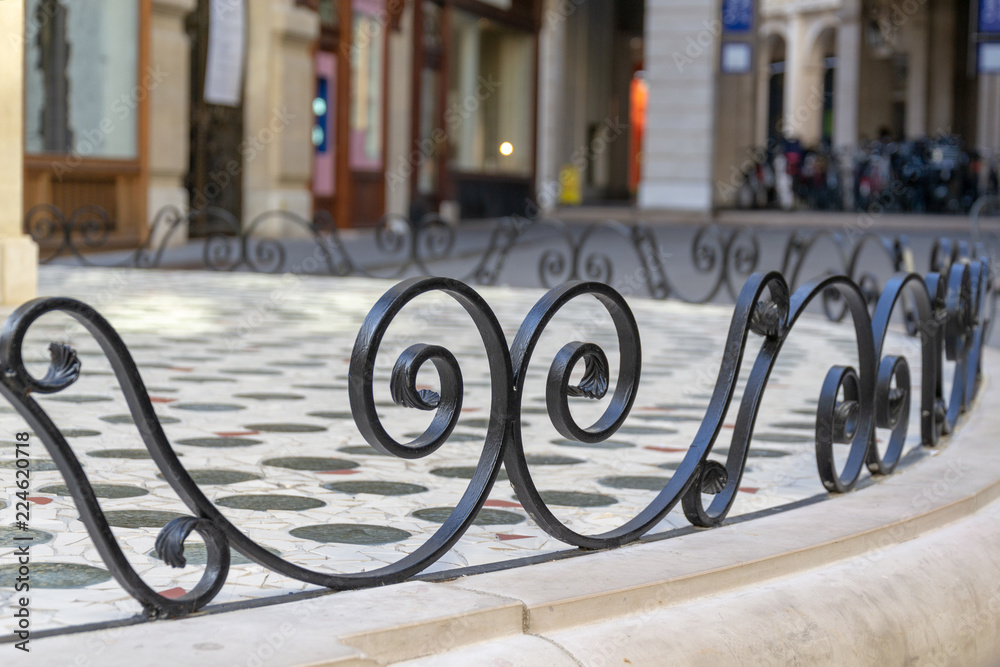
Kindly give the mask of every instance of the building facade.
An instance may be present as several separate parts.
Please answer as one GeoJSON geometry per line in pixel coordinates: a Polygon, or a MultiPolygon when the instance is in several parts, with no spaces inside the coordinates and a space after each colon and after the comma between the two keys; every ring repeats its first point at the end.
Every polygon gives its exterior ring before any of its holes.
{"type": "MultiPolygon", "coordinates": [[[[705,213],[730,204],[748,160],[783,137],[845,149],[886,132],[899,139],[955,133],[989,156],[1000,149],[1000,0],[293,0],[25,0],[24,61],[24,204],[27,221],[48,203],[68,213],[93,204],[109,212],[118,242],[131,245],[143,238],[155,213],[165,207],[220,211],[246,226],[266,211],[286,210],[305,218],[324,214],[341,226],[369,225],[389,215],[416,218],[432,212],[451,220],[534,214],[561,205],[610,204],[705,213]]],[[[261,232],[285,235],[295,229],[275,218],[261,232]]],[[[187,233],[195,237],[208,231],[196,218],[187,233]]]]}

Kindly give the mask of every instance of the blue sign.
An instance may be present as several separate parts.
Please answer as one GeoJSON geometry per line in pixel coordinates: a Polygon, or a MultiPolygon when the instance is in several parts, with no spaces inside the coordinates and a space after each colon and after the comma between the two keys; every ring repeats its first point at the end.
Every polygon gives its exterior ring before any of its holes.
{"type": "Polygon", "coordinates": [[[980,0],[979,5],[979,28],[977,32],[991,34],[1000,34],[1000,0],[980,0]]]}
{"type": "MultiPolygon", "coordinates": [[[[722,23],[724,32],[748,32],[752,29],[754,10],[754,0],[723,0],[722,7],[722,23]]],[[[984,2],[1000,3],[1000,0],[981,0],[984,2]]]]}

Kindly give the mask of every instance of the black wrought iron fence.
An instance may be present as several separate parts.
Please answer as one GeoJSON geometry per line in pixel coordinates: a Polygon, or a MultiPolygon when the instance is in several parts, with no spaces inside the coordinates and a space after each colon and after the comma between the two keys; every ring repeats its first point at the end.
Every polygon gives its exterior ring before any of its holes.
{"type": "MultiPolygon", "coordinates": [[[[980,385],[983,340],[992,318],[993,289],[989,259],[969,244],[936,244],[931,268],[925,275],[910,270],[903,242],[879,240],[897,270],[880,290],[864,276],[852,276],[856,253],[846,255],[845,275],[825,275],[793,288],[797,270],[816,238],[797,236],[787,247],[791,281],[778,271],[750,273],[737,294],[723,358],[707,409],[681,463],[650,504],[619,527],[601,534],[578,534],[554,514],[535,485],[525,453],[520,420],[526,371],[537,343],[553,316],[570,301],[592,295],[605,307],[616,329],[620,360],[613,389],[607,354],[591,341],[566,342],[550,364],[546,387],[546,410],[554,429],[572,442],[597,443],[612,437],[628,416],[638,393],[642,364],[640,332],[624,296],[605,282],[572,280],[551,289],[534,305],[510,345],[491,306],[469,284],[451,277],[412,277],[387,290],[368,314],[359,331],[350,360],[348,394],[354,421],[369,444],[384,454],[409,459],[425,457],[448,442],[461,411],[464,391],[461,368],[454,354],[441,344],[421,343],[410,346],[398,357],[389,380],[392,399],[398,405],[435,414],[424,432],[404,443],[390,436],[375,408],[374,369],[384,334],[397,315],[417,296],[440,291],[455,299],[473,319],[488,353],[491,393],[487,431],[475,470],[458,504],[434,534],[414,551],[381,568],[348,574],[310,569],[274,554],[222,514],[182,464],[160,424],[134,359],[117,331],[91,305],[69,298],[39,298],[16,309],[0,331],[0,392],[37,433],[63,475],[83,522],[110,572],[151,617],[187,615],[212,601],[226,581],[232,548],[265,568],[301,581],[338,590],[382,585],[405,580],[439,560],[470,527],[504,466],[521,505],[540,527],[561,542],[588,550],[614,547],[636,541],[679,504],[694,526],[715,527],[727,517],[738,494],[763,393],[787,337],[809,305],[820,299],[832,317],[850,316],[857,344],[858,367],[832,366],[821,388],[815,424],[816,467],[824,487],[835,494],[852,490],[866,467],[872,475],[890,475],[900,460],[910,419],[911,372],[906,356],[883,355],[883,345],[894,312],[901,309],[909,318],[911,334],[921,339],[920,442],[933,448],[971,405],[980,385]],[[116,540],[81,463],[55,422],[33,395],[58,393],[75,383],[82,365],[73,349],[55,342],[50,345],[51,362],[44,378],[28,371],[21,351],[30,326],[51,311],[69,314],[92,334],[110,362],[141,437],[160,471],[192,514],[172,521],[160,531],[155,549],[170,566],[184,566],[184,542],[193,530],[204,537],[208,560],[198,585],[180,597],[168,598],[149,587],[129,563],[116,540]],[[609,404],[594,424],[580,425],[569,404],[603,398],[611,393],[609,404]],[[762,340],[738,405],[733,405],[741,364],[752,334],[762,340]],[[725,464],[709,460],[730,410],[737,412],[725,464]],[[440,391],[417,388],[416,374],[429,361],[437,371],[440,391]],[[875,444],[876,427],[892,431],[883,454],[875,444]],[[849,445],[846,461],[838,468],[833,455],[834,443],[849,445]],[[583,380],[574,384],[574,369],[583,363],[583,380]],[[948,387],[946,364],[955,367],[948,387]]],[[[752,233],[701,231],[692,251],[703,266],[721,267],[713,290],[732,289],[735,275],[756,265],[752,233]]],[[[573,275],[590,272],[591,263],[581,253],[587,231],[568,237],[573,275]]],[[[518,227],[499,226],[487,252],[508,253],[518,227]]],[[[454,232],[433,221],[424,227],[407,226],[403,236],[416,245],[421,234],[440,229],[446,248],[454,232]]],[[[615,226],[644,253],[652,242],[640,226],[615,226]]],[[[473,276],[490,283],[503,263],[478,264],[473,276]]],[[[675,295],[664,272],[649,280],[660,297],[675,295]]],[[[317,243],[337,243],[334,229],[325,239],[311,222],[317,243]]],[[[328,265],[362,272],[346,258],[328,265]]],[[[254,223],[238,237],[244,254],[254,223]]],[[[144,265],[148,246],[135,253],[133,264],[144,265]]],[[[79,216],[70,222],[85,233],[87,222],[79,216]]],[[[423,270],[427,262],[411,254],[413,265],[423,270]]],[[[382,233],[399,238],[387,223],[382,233]]]]}

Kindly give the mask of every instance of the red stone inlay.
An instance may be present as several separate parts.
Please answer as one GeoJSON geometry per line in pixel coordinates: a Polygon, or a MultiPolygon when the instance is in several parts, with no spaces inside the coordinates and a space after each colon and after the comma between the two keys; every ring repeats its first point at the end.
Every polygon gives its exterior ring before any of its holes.
{"type": "Polygon", "coordinates": [[[36,496],[28,496],[27,499],[29,501],[40,505],[44,505],[48,504],[52,502],[52,498],[36,496]]]}
{"type": "Polygon", "coordinates": [[[159,595],[169,599],[175,599],[185,595],[187,591],[180,587],[173,588],[162,591],[159,592],[159,595]]]}
{"type": "Polygon", "coordinates": [[[495,507],[516,508],[520,508],[522,507],[519,503],[510,501],[500,500],[487,500],[484,504],[485,507],[495,507]]]}
{"type": "Polygon", "coordinates": [[[150,396],[149,398],[151,402],[156,403],[169,403],[178,400],[177,398],[158,397],[150,396]]]}
{"type": "Polygon", "coordinates": [[[504,541],[520,539],[527,539],[533,536],[518,535],[516,534],[504,534],[498,533],[497,536],[499,540],[504,541]]]}
{"type": "Polygon", "coordinates": [[[648,450],[672,453],[687,452],[688,448],[665,447],[659,446],[647,446],[643,448],[648,450]]]}

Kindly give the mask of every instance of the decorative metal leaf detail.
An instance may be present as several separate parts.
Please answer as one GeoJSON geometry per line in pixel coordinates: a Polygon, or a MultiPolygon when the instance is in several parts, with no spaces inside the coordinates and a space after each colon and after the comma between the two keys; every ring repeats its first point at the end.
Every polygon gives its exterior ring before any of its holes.
{"type": "Polygon", "coordinates": [[[701,477],[701,492],[714,495],[719,493],[726,487],[729,477],[726,468],[720,462],[708,460],[702,464],[701,477]]]}
{"type": "Polygon", "coordinates": [[[597,400],[604,397],[608,391],[609,381],[609,370],[605,356],[596,354],[585,354],[584,359],[585,366],[583,378],[578,386],[571,385],[567,387],[567,395],[575,397],[584,397],[597,400]]]}
{"type": "Polygon", "coordinates": [[[184,553],[184,542],[200,520],[195,517],[179,517],[168,522],[161,530],[155,542],[155,548],[157,553],[165,563],[174,568],[184,568],[187,563],[184,553]]]}
{"type": "Polygon", "coordinates": [[[756,334],[767,337],[774,337],[779,335],[781,331],[782,322],[784,315],[777,303],[769,300],[757,303],[750,319],[750,329],[756,334]]]}
{"type": "Polygon", "coordinates": [[[81,369],[81,363],[74,349],[66,344],[53,342],[49,344],[49,349],[51,361],[47,372],[41,383],[49,385],[55,388],[62,389],[74,383],[79,377],[81,369]]]}
{"type": "Polygon", "coordinates": [[[418,394],[423,403],[431,407],[437,407],[440,401],[440,395],[432,390],[426,389],[418,389],[418,394]]]}

